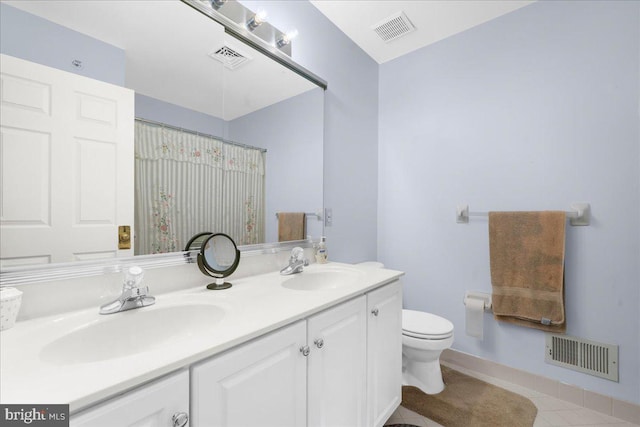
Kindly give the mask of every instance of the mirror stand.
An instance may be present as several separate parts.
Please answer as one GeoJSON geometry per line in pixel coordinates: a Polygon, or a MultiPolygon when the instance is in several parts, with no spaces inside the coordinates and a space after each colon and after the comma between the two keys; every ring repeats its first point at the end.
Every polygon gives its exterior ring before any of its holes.
{"type": "Polygon", "coordinates": [[[212,290],[221,290],[231,288],[232,284],[228,282],[225,282],[223,278],[216,278],[216,279],[215,283],[211,283],[206,286],[207,289],[212,290]]]}
{"type": "Polygon", "coordinates": [[[201,272],[205,274],[216,279],[216,281],[207,285],[206,288],[210,290],[222,290],[230,288],[232,284],[223,280],[227,276],[222,276],[214,275],[209,272],[207,268],[204,264],[204,257],[202,253],[198,253],[197,258],[197,264],[201,272]]]}

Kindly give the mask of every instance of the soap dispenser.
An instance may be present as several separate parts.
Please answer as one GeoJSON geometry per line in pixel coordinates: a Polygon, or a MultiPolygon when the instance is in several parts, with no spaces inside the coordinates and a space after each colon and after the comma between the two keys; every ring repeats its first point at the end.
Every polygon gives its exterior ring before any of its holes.
{"type": "Polygon", "coordinates": [[[316,252],[316,259],[317,263],[323,264],[328,262],[328,254],[326,244],[326,237],[322,235],[320,243],[318,245],[316,252]]]}

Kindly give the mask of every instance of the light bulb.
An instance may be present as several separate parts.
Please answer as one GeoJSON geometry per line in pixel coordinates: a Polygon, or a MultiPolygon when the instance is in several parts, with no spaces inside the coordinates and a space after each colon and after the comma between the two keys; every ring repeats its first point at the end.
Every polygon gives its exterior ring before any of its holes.
{"type": "Polygon", "coordinates": [[[281,48],[291,43],[292,40],[298,36],[298,31],[297,29],[293,29],[283,34],[281,38],[277,40],[277,48],[281,48]]]}
{"type": "Polygon", "coordinates": [[[210,0],[210,1],[212,8],[217,9],[218,9],[223,6],[228,1],[226,0],[210,0]]]}
{"type": "Polygon", "coordinates": [[[264,10],[259,10],[247,23],[247,28],[251,31],[252,31],[259,26],[265,22],[266,22],[267,18],[267,12],[264,10]]]}

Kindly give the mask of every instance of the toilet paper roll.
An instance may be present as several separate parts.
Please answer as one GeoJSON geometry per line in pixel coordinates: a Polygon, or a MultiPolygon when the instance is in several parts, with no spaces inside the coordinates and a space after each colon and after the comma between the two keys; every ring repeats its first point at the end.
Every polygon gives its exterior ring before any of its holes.
{"type": "Polygon", "coordinates": [[[479,338],[481,341],[483,338],[483,322],[484,304],[484,300],[475,298],[467,298],[465,301],[466,308],[465,309],[465,322],[467,335],[479,338]]]}

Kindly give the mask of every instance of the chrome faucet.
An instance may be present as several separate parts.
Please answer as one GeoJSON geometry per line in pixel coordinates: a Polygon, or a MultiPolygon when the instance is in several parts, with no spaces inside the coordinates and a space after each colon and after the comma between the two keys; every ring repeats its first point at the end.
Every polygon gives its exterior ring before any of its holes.
{"type": "Polygon", "coordinates": [[[292,248],[291,255],[289,260],[289,264],[280,271],[280,275],[289,275],[302,272],[304,267],[309,265],[309,261],[304,256],[304,250],[299,247],[292,248]]]}
{"type": "Polygon", "coordinates": [[[141,282],[145,272],[139,267],[135,266],[128,269],[125,275],[125,279],[123,284],[122,293],[117,299],[100,307],[100,314],[111,314],[147,306],[155,304],[155,297],[148,295],[149,290],[147,286],[141,287],[141,282]]]}

